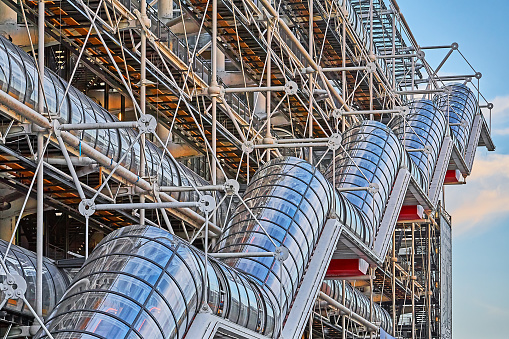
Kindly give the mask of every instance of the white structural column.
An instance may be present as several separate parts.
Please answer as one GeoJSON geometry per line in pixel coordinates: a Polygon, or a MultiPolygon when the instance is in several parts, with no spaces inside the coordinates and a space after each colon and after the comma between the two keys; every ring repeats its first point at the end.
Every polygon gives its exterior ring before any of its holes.
{"type": "MultiPolygon", "coordinates": [[[[38,172],[37,179],[37,210],[36,223],[37,227],[36,246],[37,263],[36,268],[36,311],[37,315],[42,316],[43,288],[42,276],[43,266],[43,251],[44,229],[44,195],[43,170],[44,166],[41,166],[38,172]]],[[[38,113],[44,114],[45,101],[44,98],[44,41],[44,25],[45,5],[44,0],[39,0],[38,5],[38,66],[39,70],[38,105],[38,113]]],[[[37,133],[37,150],[38,160],[43,157],[44,139],[43,131],[42,130],[37,133]]]]}
{"type": "MultiPolygon", "coordinates": [[[[374,62],[377,60],[374,54],[373,27],[373,13],[374,9],[373,4],[373,0],[370,0],[369,14],[370,22],[370,47],[369,54],[370,62],[374,62]]],[[[369,97],[370,95],[369,108],[372,112],[373,110],[373,73],[375,72],[369,72],[369,97]]],[[[370,120],[374,120],[374,115],[370,113],[370,120]]]]}
{"type": "MultiPolygon", "coordinates": [[[[272,21],[270,16],[267,21],[267,48],[266,77],[267,77],[266,81],[266,85],[270,90],[271,84],[271,56],[272,34],[272,21]]],[[[271,132],[271,91],[267,89],[266,96],[266,118],[267,122],[266,127],[266,138],[263,143],[268,143],[273,144],[271,132]]],[[[270,161],[271,150],[267,148],[266,153],[266,160],[270,161]]]]}
{"type": "Polygon", "coordinates": [[[395,268],[397,260],[396,253],[396,240],[395,231],[393,232],[392,241],[392,249],[391,266],[392,272],[391,276],[392,296],[392,319],[393,327],[392,334],[395,338],[396,334],[396,283],[395,268]]]}
{"type": "Polygon", "coordinates": [[[173,0],[158,0],[157,4],[158,6],[158,17],[162,22],[166,24],[167,23],[173,18],[173,0]]]}
{"type": "Polygon", "coordinates": [[[416,280],[415,271],[415,223],[412,223],[411,226],[411,282],[411,286],[412,308],[412,313],[411,311],[412,319],[411,325],[412,327],[412,333],[411,338],[414,339],[415,337],[416,331],[415,333],[416,328],[415,313],[415,284],[416,280]]]}
{"type": "MultiPolygon", "coordinates": [[[[309,99],[308,128],[309,138],[313,138],[313,101],[314,81],[313,83],[314,77],[314,73],[309,74],[309,88],[310,90],[309,99]]],[[[314,31],[313,27],[314,23],[313,16],[314,15],[313,10],[313,0],[309,0],[309,34],[308,32],[309,38],[309,54],[312,59],[314,55],[314,31]]],[[[309,154],[308,161],[313,165],[313,148],[310,146],[308,150],[309,154]]]]}
{"type": "MultiPolygon", "coordinates": [[[[344,70],[341,72],[342,78],[342,94],[343,102],[346,103],[347,99],[346,68],[346,23],[347,19],[346,15],[348,14],[344,3],[342,9],[344,11],[344,15],[342,19],[342,45],[341,50],[342,66],[344,70]]],[[[346,117],[343,116],[341,119],[342,126],[341,131],[344,132],[346,128],[346,117]]]]}
{"type": "MultiPolygon", "coordinates": [[[[141,116],[146,114],[146,60],[147,38],[145,30],[141,28],[141,42],[140,83],[140,100],[141,116]]],[[[146,162],[145,157],[146,135],[142,133],[140,140],[140,177],[144,178],[146,174],[145,171],[146,168],[145,163],[146,162]]],[[[147,4],[146,0],[141,0],[140,5],[141,20],[145,21],[141,24],[145,25],[148,22],[147,17],[147,4]]],[[[140,225],[145,225],[145,209],[141,208],[139,211],[140,225]]],[[[140,203],[145,203],[145,196],[142,192],[140,195],[140,203]]]]}
{"type": "MultiPolygon", "coordinates": [[[[211,78],[210,82],[211,106],[212,123],[211,130],[211,146],[212,150],[211,163],[211,180],[213,185],[217,184],[217,142],[217,96],[220,92],[218,87],[217,78],[218,53],[217,38],[218,31],[217,26],[217,14],[218,8],[217,0],[212,0],[212,34],[211,57],[211,78]]],[[[212,222],[216,225],[217,220],[215,211],[212,216],[212,222]]],[[[209,237],[207,233],[205,237],[209,237]]]]}

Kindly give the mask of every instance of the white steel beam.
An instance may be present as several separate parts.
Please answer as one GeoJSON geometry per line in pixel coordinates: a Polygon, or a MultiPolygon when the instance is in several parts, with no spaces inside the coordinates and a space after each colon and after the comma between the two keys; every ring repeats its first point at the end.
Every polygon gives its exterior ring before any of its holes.
{"type": "Polygon", "coordinates": [[[341,234],[343,226],[335,219],[329,219],[326,223],[323,230],[302,280],[297,294],[294,299],[293,305],[288,316],[282,332],[282,338],[289,339],[296,339],[301,338],[305,327],[309,320],[310,313],[313,309],[317,295],[331,259],[341,234]]]}

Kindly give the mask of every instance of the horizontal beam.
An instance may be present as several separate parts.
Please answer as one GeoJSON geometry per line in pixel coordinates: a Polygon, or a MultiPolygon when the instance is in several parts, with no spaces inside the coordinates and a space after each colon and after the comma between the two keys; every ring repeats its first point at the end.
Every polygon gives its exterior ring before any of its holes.
{"type": "Polygon", "coordinates": [[[273,252],[236,252],[228,253],[224,252],[220,253],[210,253],[209,251],[208,255],[218,259],[229,258],[239,258],[260,257],[273,257],[277,255],[277,253],[273,252]]]}
{"type": "Polygon", "coordinates": [[[78,130],[106,129],[134,128],[138,127],[138,121],[130,121],[124,122],[121,121],[117,122],[113,122],[95,123],[73,124],[61,124],[59,127],[60,131],[78,130]]]}
{"type": "Polygon", "coordinates": [[[278,148],[289,148],[310,147],[326,147],[328,146],[328,142],[302,142],[298,143],[285,143],[279,144],[281,143],[267,144],[259,144],[253,145],[254,149],[278,148]]]}
{"type": "Polygon", "coordinates": [[[401,113],[402,111],[402,109],[389,109],[387,110],[364,110],[358,111],[342,112],[342,115],[360,115],[379,114],[386,114],[401,113]]]}
{"type": "Polygon", "coordinates": [[[196,191],[194,190],[203,191],[213,191],[224,190],[226,186],[222,185],[205,185],[203,186],[195,186],[197,187],[189,186],[160,186],[159,188],[159,192],[179,192],[196,191]]]}
{"type": "Polygon", "coordinates": [[[198,207],[202,205],[200,202],[163,202],[159,203],[127,203],[105,204],[95,204],[95,210],[99,211],[120,210],[148,209],[183,208],[189,208],[198,207]]]}
{"type": "Polygon", "coordinates": [[[286,86],[272,86],[270,87],[248,87],[234,88],[230,87],[226,88],[223,89],[224,93],[236,93],[255,92],[261,92],[274,91],[272,92],[284,91],[286,90],[286,86]]]}
{"type": "Polygon", "coordinates": [[[320,291],[318,297],[329,304],[329,305],[334,307],[338,309],[343,313],[347,315],[352,319],[363,325],[371,332],[376,332],[379,330],[379,326],[376,325],[363,318],[363,317],[354,312],[326,294],[320,291]]]}
{"type": "Polygon", "coordinates": [[[443,93],[447,91],[443,89],[428,89],[426,90],[415,90],[399,91],[395,91],[395,93],[400,95],[417,94],[424,94],[443,93]]]}

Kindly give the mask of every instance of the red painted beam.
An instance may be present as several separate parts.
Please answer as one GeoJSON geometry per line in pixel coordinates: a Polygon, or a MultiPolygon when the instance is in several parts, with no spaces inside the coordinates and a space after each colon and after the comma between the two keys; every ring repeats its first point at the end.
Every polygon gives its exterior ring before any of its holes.
{"type": "Polygon", "coordinates": [[[407,205],[402,207],[397,221],[416,220],[424,219],[424,208],[420,205],[407,205]]]}
{"type": "Polygon", "coordinates": [[[362,259],[359,258],[355,259],[332,259],[329,265],[328,269],[326,273],[325,278],[345,278],[349,277],[365,275],[369,266],[367,262],[362,259]]]}
{"type": "Polygon", "coordinates": [[[460,171],[456,169],[457,170],[448,170],[446,173],[445,179],[444,180],[444,184],[459,184],[462,177],[461,173],[460,171]]]}

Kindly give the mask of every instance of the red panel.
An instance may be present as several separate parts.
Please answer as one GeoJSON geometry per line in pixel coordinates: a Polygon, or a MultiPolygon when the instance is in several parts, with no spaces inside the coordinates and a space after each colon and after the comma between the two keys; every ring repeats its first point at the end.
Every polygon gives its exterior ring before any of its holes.
{"type": "Polygon", "coordinates": [[[412,220],[416,220],[423,219],[424,217],[424,208],[420,205],[405,205],[407,206],[402,206],[398,219],[398,221],[412,220]]]}
{"type": "Polygon", "coordinates": [[[462,176],[460,171],[458,170],[448,170],[446,173],[446,175],[444,181],[445,184],[452,184],[459,183],[462,176]]]}
{"type": "Polygon", "coordinates": [[[330,263],[325,277],[328,278],[342,278],[347,277],[360,276],[366,274],[368,266],[366,262],[362,259],[332,259],[330,263]]]}

